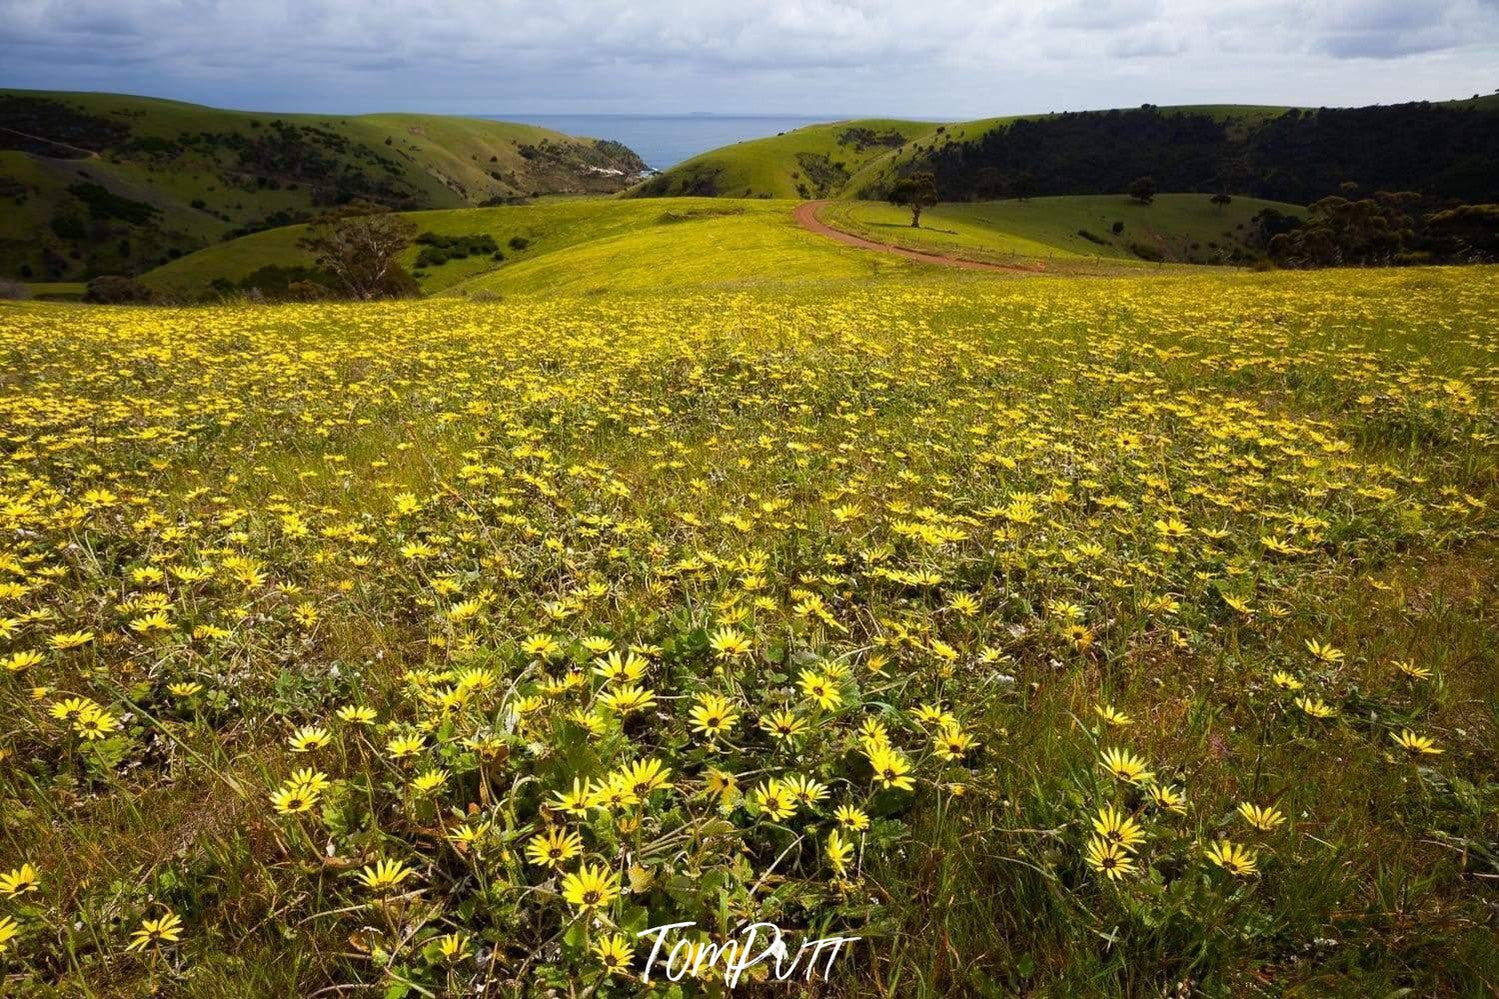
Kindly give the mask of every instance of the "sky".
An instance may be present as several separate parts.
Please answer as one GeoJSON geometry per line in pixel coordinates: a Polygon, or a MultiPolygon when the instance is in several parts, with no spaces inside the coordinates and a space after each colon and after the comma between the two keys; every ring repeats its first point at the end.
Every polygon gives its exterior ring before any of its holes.
{"type": "Polygon", "coordinates": [[[885,115],[953,120],[1016,113],[1191,103],[1341,106],[1462,97],[1499,90],[1499,0],[878,0],[156,0],[0,0],[0,86],[135,93],[241,109],[338,113],[417,111],[463,114],[542,113],[723,113],[885,115]]]}

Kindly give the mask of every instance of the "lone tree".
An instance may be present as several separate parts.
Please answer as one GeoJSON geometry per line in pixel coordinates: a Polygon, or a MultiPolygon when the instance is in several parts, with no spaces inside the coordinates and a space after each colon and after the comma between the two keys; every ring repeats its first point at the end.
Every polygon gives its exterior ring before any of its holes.
{"type": "Polygon", "coordinates": [[[314,220],[298,244],[312,253],[319,268],[334,277],[351,297],[363,300],[400,295],[411,290],[414,284],[396,260],[397,255],[412,243],[416,234],[416,225],[382,207],[366,204],[351,204],[314,220]]]}
{"type": "Polygon", "coordinates": [[[918,227],[921,214],[924,209],[936,205],[938,198],[934,175],[929,172],[918,172],[903,177],[895,183],[889,195],[889,201],[896,205],[909,207],[912,213],[912,227],[918,227]]]}
{"type": "Polygon", "coordinates": [[[1225,206],[1232,202],[1232,197],[1225,192],[1221,192],[1212,196],[1210,200],[1218,209],[1220,214],[1225,206]]]}
{"type": "Polygon", "coordinates": [[[1148,204],[1152,202],[1156,192],[1156,184],[1152,177],[1147,176],[1138,178],[1129,185],[1128,194],[1130,198],[1142,204],[1148,204]]]}

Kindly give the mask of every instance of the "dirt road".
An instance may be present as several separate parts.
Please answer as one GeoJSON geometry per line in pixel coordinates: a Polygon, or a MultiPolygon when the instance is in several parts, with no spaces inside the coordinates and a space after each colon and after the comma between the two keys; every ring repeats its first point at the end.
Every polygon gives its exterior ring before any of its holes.
{"type": "Polygon", "coordinates": [[[854,247],[888,253],[924,263],[963,269],[1032,274],[1042,272],[1045,268],[1038,266],[1009,265],[971,260],[938,253],[913,250],[875,241],[830,227],[817,217],[816,212],[827,200],[804,202],[796,208],[794,214],[796,221],[807,230],[854,247]]]}

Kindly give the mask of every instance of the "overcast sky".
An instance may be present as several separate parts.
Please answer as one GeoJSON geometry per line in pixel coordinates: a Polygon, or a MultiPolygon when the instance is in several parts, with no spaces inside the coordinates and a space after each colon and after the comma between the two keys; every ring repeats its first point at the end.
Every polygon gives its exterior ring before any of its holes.
{"type": "Polygon", "coordinates": [[[1232,102],[1327,106],[1463,97],[1499,89],[1499,0],[898,0],[102,0],[0,0],[0,86],[129,92],[245,109],[349,113],[388,110],[470,113],[717,112],[903,116],[954,119],[1027,112],[1156,104],[1232,102]]]}

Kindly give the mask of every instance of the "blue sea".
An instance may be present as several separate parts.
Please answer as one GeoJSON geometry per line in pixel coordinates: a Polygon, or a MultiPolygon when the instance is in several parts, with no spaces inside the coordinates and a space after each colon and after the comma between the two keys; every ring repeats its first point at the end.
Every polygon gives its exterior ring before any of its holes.
{"type": "Polygon", "coordinates": [[[748,139],[770,136],[809,124],[839,120],[848,116],[830,115],[811,117],[796,116],[692,114],[676,115],[587,114],[534,114],[510,113],[483,116],[493,119],[538,125],[576,136],[619,141],[634,150],[652,169],[663,170],[702,152],[748,139]]]}

